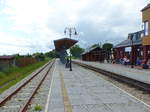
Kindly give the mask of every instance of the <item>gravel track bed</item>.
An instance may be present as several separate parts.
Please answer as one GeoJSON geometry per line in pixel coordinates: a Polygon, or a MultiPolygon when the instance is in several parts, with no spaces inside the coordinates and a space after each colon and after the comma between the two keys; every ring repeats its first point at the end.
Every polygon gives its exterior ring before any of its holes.
{"type": "Polygon", "coordinates": [[[89,71],[91,71],[95,73],[95,74],[108,81],[120,88],[130,94],[134,96],[138,99],[149,105],[150,105],[150,93],[147,92],[142,90],[137,89],[137,88],[130,85],[122,82],[120,81],[118,81],[114,79],[110,78],[99,73],[95,72],[91,70],[89,71]]]}
{"type": "Polygon", "coordinates": [[[47,100],[49,91],[50,87],[49,89],[51,83],[51,79],[53,70],[53,66],[46,78],[37,92],[31,102],[31,104],[28,108],[27,112],[34,112],[35,110],[35,108],[37,105],[41,107],[41,111],[39,112],[44,112],[46,103],[47,103],[47,100]]]}
{"type": "Polygon", "coordinates": [[[8,89],[2,93],[0,95],[0,101],[1,101],[9,95],[15,90],[19,87],[21,86],[19,85],[21,85],[29,79],[41,69],[45,66],[47,65],[45,63],[45,65],[36,70],[26,77],[16,84],[8,89]]]}
{"type": "Polygon", "coordinates": [[[38,83],[39,83],[42,78],[46,73],[50,66],[49,64],[48,66],[35,77],[33,77],[35,78],[31,81],[16,94],[10,99],[12,100],[7,101],[4,106],[0,107],[0,112],[18,112],[20,109],[25,103],[30,96],[33,91],[36,87],[38,83]]]}

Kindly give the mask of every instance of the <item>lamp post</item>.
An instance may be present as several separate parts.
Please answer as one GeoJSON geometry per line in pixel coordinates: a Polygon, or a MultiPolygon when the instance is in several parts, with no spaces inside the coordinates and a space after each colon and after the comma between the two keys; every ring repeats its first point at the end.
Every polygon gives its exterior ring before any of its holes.
{"type": "MultiPolygon", "coordinates": [[[[68,32],[70,40],[72,35],[77,35],[77,31],[76,31],[75,27],[66,27],[64,31],[65,36],[68,30],[68,32]]],[[[72,71],[72,66],[71,53],[71,48],[70,51],[70,61],[69,68],[70,66],[70,71],[72,71]]]]}
{"type": "Polygon", "coordinates": [[[134,68],[133,63],[133,35],[130,35],[131,45],[131,68],[134,68]]]}

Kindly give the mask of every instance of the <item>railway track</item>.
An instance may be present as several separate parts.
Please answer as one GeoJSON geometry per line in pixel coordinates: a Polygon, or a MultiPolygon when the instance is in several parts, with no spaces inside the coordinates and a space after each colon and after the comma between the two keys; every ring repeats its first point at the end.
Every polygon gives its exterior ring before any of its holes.
{"type": "Polygon", "coordinates": [[[54,60],[51,62],[50,62],[43,67],[36,73],[26,81],[10,94],[1,101],[0,102],[0,112],[26,112],[28,108],[29,104],[30,106],[31,101],[44,81],[49,73],[53,65],[54,61],[54,60]]]}
{"type": "Polygon", "coordinates": [[[120,81],[128,84],[138,88],[148,92],[150,92],[150,84],[145,83],[137,80],[133,79],[123,76],[122,76],[118,74],[107,71],[93,66],[85,64],[78,62],[73,61],[73,63],[74,63],[83,67],[87,69],[89,69],[102,74],[103,75],[107,76],[116,80],[119,80],[120,81]]]}

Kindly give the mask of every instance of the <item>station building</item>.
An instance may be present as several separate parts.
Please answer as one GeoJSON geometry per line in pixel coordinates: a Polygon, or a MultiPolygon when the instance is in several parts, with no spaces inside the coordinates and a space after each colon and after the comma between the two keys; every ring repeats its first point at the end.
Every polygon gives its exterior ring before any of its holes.
{"type": "Polygon", "coordinates": [[[142,20],[143,26],[143,30],[128,34],[128,38],[120,43],[118,44],[114,47],[116,51],[116,59],[120,59],[124,57],[125,56],[126,56],[135,63],[137,58],[139,58],[145,62],[146,60],[147,62],[149,57],[150,59],[150,4],[149,4],[141,10],[142,14],[142,20]],[[129,48],[130,48],[130,50],[126,50],[129,48]]]}
{"type": "Polygon", "coordinates": [[[140,31],[128,34],[128,38],[115,46],[114,48],[116,49],[116,58],[117,60],[125,58],[124,57],[125,55],[128,59],[133,60],[134,64],[135,62],[137,58],[137,57],[142,58],[143,58],[143,51],[142,40],[142,36],[144,32],[143,30],[141,31],[140,31]],[[133,59],[132,57],[133,55],[133,59]]]}
{"type": "Polygon", "coordinates": [[[101,48],[98,46],[96,47],[92,47],[88,48],[81,54],[82,60],[87,61],[101,61],[99,62],[103,61],[106,56],[104,55],[106,55],[106,51],[101,48]]]}
{"type": "Polygon", "coordinates": [[[149,4],[141,10],[142,12],[142,21],[144,25],[144,36],[142,40],[143,51],[144,53],[143,57],[146,61],[148,58],[148,54],[150,54],[150,4],[149,4]]]}

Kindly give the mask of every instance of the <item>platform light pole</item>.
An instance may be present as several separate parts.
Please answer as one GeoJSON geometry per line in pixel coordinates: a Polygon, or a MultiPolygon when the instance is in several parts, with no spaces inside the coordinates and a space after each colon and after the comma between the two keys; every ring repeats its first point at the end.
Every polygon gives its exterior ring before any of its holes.
{"type": "MultiPolygon", "coordinates": [[[[72,35],[77,35],[77,31],[76,31],[75,27],[66,27],[64,31],[65,36],[68,31],[69,36],[70,40],[72,35]]],[[[70,71],[72,71],[72,66],[71,53],[71,47],[70,49],[70,64],[69,62],[70,71]]]]}
{"type": "Polygon", "coordinates": [[[131,68],[134,68],[133,63],[133,35],[130,36],[131,44],[131,68]]]}

